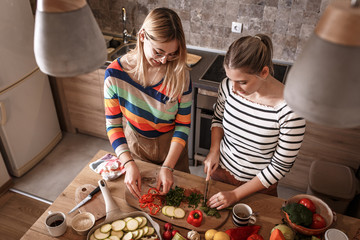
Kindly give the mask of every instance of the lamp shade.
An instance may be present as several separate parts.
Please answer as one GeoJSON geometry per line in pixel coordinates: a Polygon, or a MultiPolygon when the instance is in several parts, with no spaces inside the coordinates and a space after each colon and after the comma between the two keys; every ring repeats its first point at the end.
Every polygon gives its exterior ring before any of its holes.
{"type": "Polygon", "coordinates": [[[314,33],[304,47],[303,51],[295,62],[288,75],[285,87],[284,96],[286,101],[292,109],[307,120],[316,123],[329,126],[343,128],[348,128],[360,126],[360,13],[360,9],[351,7],[350,2],[342,1],[335,1],[329,5],[319,22],[314,33]]]}
{"type": "MultiPolygon", "coordinates": [[[[91,11],[90,7],[86,4],[76,9],[71,9],[67,11],[62,10],[58,11],[50,8],[40,8],[39,1],[35,21],[34,46],[35,58],[41,71],[49,75],[61,77],[69,77],[90,72],[102,66],[106,62],[107,54],[105,40],[101,31],[91,11]]],[[[60,0],[55,1],[53,0],[49,1],[43,0],[43,2],[59,4],[60,0]]]]}

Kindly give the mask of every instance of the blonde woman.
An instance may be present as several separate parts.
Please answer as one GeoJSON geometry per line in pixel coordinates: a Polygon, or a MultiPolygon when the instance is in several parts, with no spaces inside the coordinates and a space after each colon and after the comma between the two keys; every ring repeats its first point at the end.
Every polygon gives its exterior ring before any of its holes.
{"type": "Polygon", "coordinates": [[[116,154],[122,163],[126,170],[124,182],[131,193],[136,197],[141,197],[141,179],[140,172],[134,160],[137,159],[161,165],[157,181],[157,188],[165,195],[173,185],[173,169],[189,172],[189,164],[186,145],[190,128],[192,96],[192,87],[188,68],[186,64],[186,51],[185,38],[180,18],[173,10],[166,8],[156,8],[149,13],[137,35],[137,44],[134,50],[120,57],[110,64],[106,71],[104,88],[107,134],[116,154]]]}
{"type": "Polygon", "coordinates": [[[305,129],[305,120],[292,111],[285,101],[283,95],[284,85],[273,77],[273,72],[272,54],[273,48],[271,39],[267,35],[261,34],[253,36],[244,36],[233,42],[230,46],[224,58],[224,66],[227,77],[220,84],[217,101],[212,123],[211,140],[211,147],[206,159],[204,169],[208,179],[211,177],[216,180],[228,183],[237,186],[231,191],[223,191],[215,194],[209,198],[208,205],[213,208],[222,209],[227,207],[256,192],[277,196],[277,182],[290,170],[293,165],[303,140],[305,129]]]}

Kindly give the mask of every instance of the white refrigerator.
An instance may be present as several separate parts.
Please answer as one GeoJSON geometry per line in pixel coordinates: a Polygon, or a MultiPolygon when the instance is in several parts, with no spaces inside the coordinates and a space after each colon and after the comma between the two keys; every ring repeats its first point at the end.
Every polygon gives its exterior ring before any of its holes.
{"type": "Polygon", "coordinates": [[[59,124],[49,82],[48,76],[42,73],[37,66],[34,55],[33,45],[34,27],[34,18],[29,0],[1,0],[0,3],[0,149],[10,174],[17,177],[21,176],[47,155],[61,139],[62,135],[59,124]]]}

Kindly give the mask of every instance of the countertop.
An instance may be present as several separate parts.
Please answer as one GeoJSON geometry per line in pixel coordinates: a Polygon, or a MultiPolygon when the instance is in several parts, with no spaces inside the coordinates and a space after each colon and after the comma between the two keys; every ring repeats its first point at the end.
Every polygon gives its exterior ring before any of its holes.
{"type": "MultiPolygon", "coordinates": [[[[96,185],[101,176],[93,171],[89,167],[89,163],[86,163],[82,171],[77,176],[49,207],[24,235],[21,240],[29,239],[31,240],[35,239],[42,240],[54,239],[50,237],[44,223],[49,211],[60,211],[66,213],[75,206],[75,193],[76,189],[86,184],[96,185]]],[[[281,223],[283,216],[280,210],[284,200],[276,197],[259,193],[256,193],[240,201],[247,204],[252,208],[254,212],[258,212],[257,220],[256,224],[261,226],[260,233],[265,239],[269,239],[270,231],[276,224],[281,223]]],[[[127,204],[125,197],[125,191],[126,187],[124,183],[124,177],[123,176],[112,181],[108,181],[107,184],[113,199],[123,212],[131,212],[137,210],[127,204]]],[[[337,219],[333,227],[342,230],[348,235],[349,239],[353,239],[360,224],[359,219],[337,214],[337,219]]],[[[75,214],[67,215],[67,221],[68,227],[66,233],[62,236],[56,239],[85,239],[85,237],[78,235],[71,230],[70,223],[75,214]]],[[[204,182],[204,178],[175,170],[174,174],[188,181],[198,182],[199,184],[204,182]]],[[[135,160],[142,171],[155,171],[159,168],[157,165],[135,160]]],[[[223,231],[234,227],[230,216],[223,225],[217,229],[223,231]]],[[[217,185],[219,189],[228,190],[234,188],[231,185],[215,181],[211,184],[217,185]]],[[[95,161],[109,152],[100,150],[89,162],[95,161]]],[[[189,229],[175,227],[185,236],[189,229]]],[[[159,223],[162,230],[165,222],[155,218],[154,220],[159,223]]],[[[101,218],[97,223],[101,223],[105,219],[101,218]]]]}

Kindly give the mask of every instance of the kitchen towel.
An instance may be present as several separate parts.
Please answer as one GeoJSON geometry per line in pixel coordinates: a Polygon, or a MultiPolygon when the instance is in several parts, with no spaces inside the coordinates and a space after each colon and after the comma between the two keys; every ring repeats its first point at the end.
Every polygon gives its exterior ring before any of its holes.
{"type": "Polygon", "coordinates": [[[90,168],[97,173],[101,174],[102,178],[106,180],[113,180],[117,178],[122,175],[125,171],[125,170],[121,163],[119,159],[111,154],[105,154],[104,156],[97,160],[89,164],[90,168]]]}

